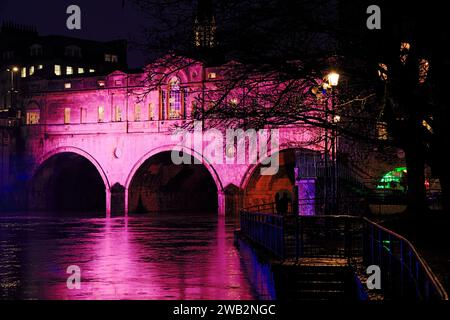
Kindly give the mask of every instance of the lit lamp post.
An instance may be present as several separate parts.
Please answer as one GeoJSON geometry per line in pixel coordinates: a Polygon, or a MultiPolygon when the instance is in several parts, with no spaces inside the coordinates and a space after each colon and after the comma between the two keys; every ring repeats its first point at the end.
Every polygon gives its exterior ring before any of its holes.
{"type": "MultiPolygon", "coordinates": [[[[330,72],[327,77],[328,83],[330,89],[331,103],[331,117],[332,121],[331,144],[331,175],[332,181],[331,185],[332,207],[332,213],[335,214],[337,213],[338,196],[337,193],[337,181],[338,183],[337,174],[336,143],[337,139],[336,124],[341,119],[335,115],[334,100],[333,87],[336,87],[338,85],[340,76],[337,72],[330,72]]],[[[325,147],[326,149],[325,159],[327,162],[328,152],[328,132],[326,131],[325,147]]],[[[328,103],[326,103],[326,118],[328,124],[328,103]]],[[[326,165],[326,172],[328,178],[328,166],[326,165]]],[[[327,178],[326,185],[328,185],[328,180],[327,178]]]]}
{"type": "Polygon", "coordinates": [[[11,109],[16,106],[14,106],[14,95],[15,91],[14,82],[14,74],[18,72],[19,72],[19,68],[15,66],[7,70],[7,72],[10,72],[11,80],[10,99],[10,109],[11,109]]]}

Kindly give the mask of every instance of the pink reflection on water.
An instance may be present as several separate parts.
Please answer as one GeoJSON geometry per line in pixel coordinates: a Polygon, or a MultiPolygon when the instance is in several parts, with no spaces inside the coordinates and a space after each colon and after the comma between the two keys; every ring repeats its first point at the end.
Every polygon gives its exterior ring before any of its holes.
{"type": "Polygon", "coordinates": [[[223,300],[253,299],[254,295],[243,270],[238,252],[233,245],[233,225],[227,225],[223,218],[211,217],[199,217],[197,221],[187,217],[141,217],[117,218],[101,221],[96,221],[97,227],[91,228],[84,234],[77,234],[76,230],[72,230],[73,239],[55,247],[49,258],[57,262],[59,269],[58,276],[49,277],[47,284],[41,283],[41,291],[38,298],[53,299],[215,299],[223,300]],[[68,290],[65,281],[69,275],[64,273],[68,265],[79,265],[82,273],[81,290],[68,290]]]}

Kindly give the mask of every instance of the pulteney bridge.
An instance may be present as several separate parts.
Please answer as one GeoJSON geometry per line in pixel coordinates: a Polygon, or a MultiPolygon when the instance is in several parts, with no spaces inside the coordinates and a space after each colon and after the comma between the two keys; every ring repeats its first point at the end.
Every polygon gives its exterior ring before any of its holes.
{"type": "MultiPolygon", "coordinates": [[[[292,192],[294,184],[294,158],[292,150],[300,148],[316,138],[319,132],[306,128],[281,128],[279,132],[280,144],[280,171],[274,176],[261,176],[258,169],[260,160],[255,164],[214,164],[207,161],[194,148],[187,151],[198,160],[203,161],[201,165],[175,165],[171,162],[170,153],[178,143],[171,139],[173,126],[184,124],[196,106],[197,96],[214,81],[220,80],[222,68],[207,68],[199,62],[174,73],[159,88],[148,93],[144,99],[137,99],[137,92],[146,89],[141,87],[146,73],[128,74],[118,71],[103,77],[96,76],[47,80],[38,80],[28,85],[32,93],[25,102],[27,124],[25,128],[26,154],[28,158],[28,209],[40,211],[96,211],[116,215],[137,211],[193,210],[210,211],[215,210],[222,215],[236,212],[242,207],[272,201],[276,192],[292,192]]],[[[317,144],[310,149],[322,148],[317,144]]]]}

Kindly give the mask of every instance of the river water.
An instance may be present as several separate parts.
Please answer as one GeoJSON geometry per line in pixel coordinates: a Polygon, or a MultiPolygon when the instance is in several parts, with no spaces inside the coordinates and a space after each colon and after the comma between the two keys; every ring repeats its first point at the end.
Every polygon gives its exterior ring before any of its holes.
{"type": "Polygon", "coordinates": [[[249,282],[249,276],[245,270],[245,262],[233,244],[233,232],[237,222],[212,215],[161,214],[150,216],[135,216],[106,219],[73,217],[66,218],[38,217],[0,217],[0,299],[202,299],[255,299],[260,298],[249,282]],[[81,288],[69,290],[67,284],[68,274],[66,269],[70,266],[79,266],[81,273],[81,288]]]}

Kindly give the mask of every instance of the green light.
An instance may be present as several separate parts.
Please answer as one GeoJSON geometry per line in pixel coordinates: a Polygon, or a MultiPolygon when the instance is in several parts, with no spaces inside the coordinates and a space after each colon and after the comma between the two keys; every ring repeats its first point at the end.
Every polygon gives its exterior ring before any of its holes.
{"type": "Polygon", "coordinates": [[[377,186],[377,189],[400,190],[405,191],[404,181],[404,177],[407,172],[407,168],[405,167],[399,167],[385,174],[380,180],[377,186]]]}

